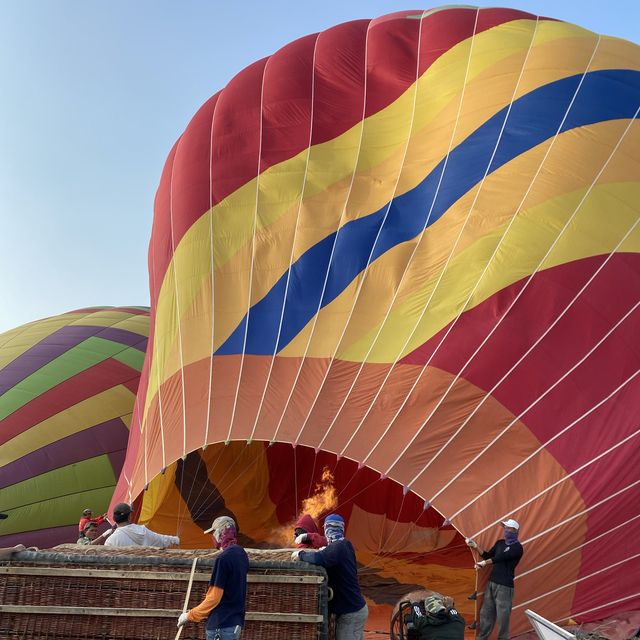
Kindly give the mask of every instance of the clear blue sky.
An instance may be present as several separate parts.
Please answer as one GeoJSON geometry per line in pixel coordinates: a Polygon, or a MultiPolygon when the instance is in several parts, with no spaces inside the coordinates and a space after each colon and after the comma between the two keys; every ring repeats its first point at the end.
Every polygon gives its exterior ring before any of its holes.
{"type": "MultiPolygon", "coordinates": [[[[205,0],[0,0],[0,332],[34,320],[91,305],[148,305],[149,296],[146,258],[154,195],[167,153],[199,106],[243,67],[299,37],[351,19],[375,16],[420,5],[399,0],[252,1],[241,3],[205,0]]],[[[640,41],[640,0],[505,0],[504,5],[573,22],[602,33],[640,41]]]]}

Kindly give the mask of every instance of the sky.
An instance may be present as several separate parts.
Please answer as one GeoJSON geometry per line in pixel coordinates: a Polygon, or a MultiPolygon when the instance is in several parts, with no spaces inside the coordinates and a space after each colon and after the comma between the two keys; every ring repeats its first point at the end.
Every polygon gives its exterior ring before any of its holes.
{"type": "MultiPolygon", "coordinates": [[[[272,53],[294,39],[352,19],[373,17],[404,9],[431,8],[399,0],[253,1],[242,3],[201,0],[0,0],[0,333],[32,321],[89,306],[149,305],[147,258],[155,192],[167,154],[200,105],[247,65],[272,53]]],[[[579,24],[591,30],[640,42],[640,0],[506,0],[505,5],[579,24]]],[[[478,6],[497,6],[480,1],[478,6]]]]}

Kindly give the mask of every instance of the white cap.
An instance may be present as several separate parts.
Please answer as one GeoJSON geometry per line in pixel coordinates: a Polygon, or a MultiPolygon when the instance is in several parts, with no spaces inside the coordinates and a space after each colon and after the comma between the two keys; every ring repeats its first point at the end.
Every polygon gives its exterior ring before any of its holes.
{"type": "Polygon", "coordinates": [[[227,516],[220,516],[214,520],[210,528],[204,531],[205,534],[212,533],[215,535],[216,531],[225,529],[230,526],[236,527],[236,523],[231,517],[227,516]]]}
{"type": "Polygon", "coordinates": [[[502,522],[502,526],[512,528],[518,530],[519,530],[519,524],[516,520],[512,519],[508,519],[508,520],[502,522]]]}

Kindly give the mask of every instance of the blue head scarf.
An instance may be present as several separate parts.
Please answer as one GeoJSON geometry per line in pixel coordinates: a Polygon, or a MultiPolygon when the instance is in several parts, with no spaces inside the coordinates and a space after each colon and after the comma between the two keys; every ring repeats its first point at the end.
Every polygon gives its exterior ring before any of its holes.
{"type": "Polygon", "coordinates": [[[337,514],[330,514],[325,518],[324,525],[324,533],[329,544],[344,539],[344,535],[345,523],[343,518],[337,514]]]}

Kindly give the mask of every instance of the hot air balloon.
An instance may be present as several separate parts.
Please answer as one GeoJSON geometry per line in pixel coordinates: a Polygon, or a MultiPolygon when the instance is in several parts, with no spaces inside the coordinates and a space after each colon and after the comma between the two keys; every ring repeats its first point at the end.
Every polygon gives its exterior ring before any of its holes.
{"type": "Polygon", "coordinates": [[[33,322],[0,335],[0,510],[10,516],[0,523],[0,547],[19,543],[44,547],[77,541],[79,520],[84,509],[89,508],[97,515],[106,511],[124,460],[134,402],[144,358],[149,326],[149,311],[144,307],[124,308],[101,307],[79,310],[33,322]]]}
{"type": "Polygon", "coordinates": [[[640,170],[640,49],[633,43],[599,35],[570,24],[513,10],[456,7],[404,12],[347,23],[300,39],[243,70],[200,108],[169,154],[158,188],[149,254],[152,313],[151,338],[117,499],[143,497],[142,519],[163,518],[167,528],[188,520],[193,543],[203,540],[199,518],[206,510],[241,509],[240,528],[252,540],[266,539],[270,525],[287,521],[314,490],[319,467],[335,471],[364,575],[374,568],[381,578],[429,586],[439,580],[474,590],[473,557],[457,543],[471,535],[486,549],[495,541],[501,519],[518,519],[526,554],[517,571],[512,632],[524,631],[526,607],[556,621],[597,619],[638,606],[640,472],[638,465],[640,239],[638,205],[640,170]],[[430,551],[410,541],[423,530],[431,535],[430,551]],[[452,536],[441,546],[435,538],[448,530],[452,536]]]}

